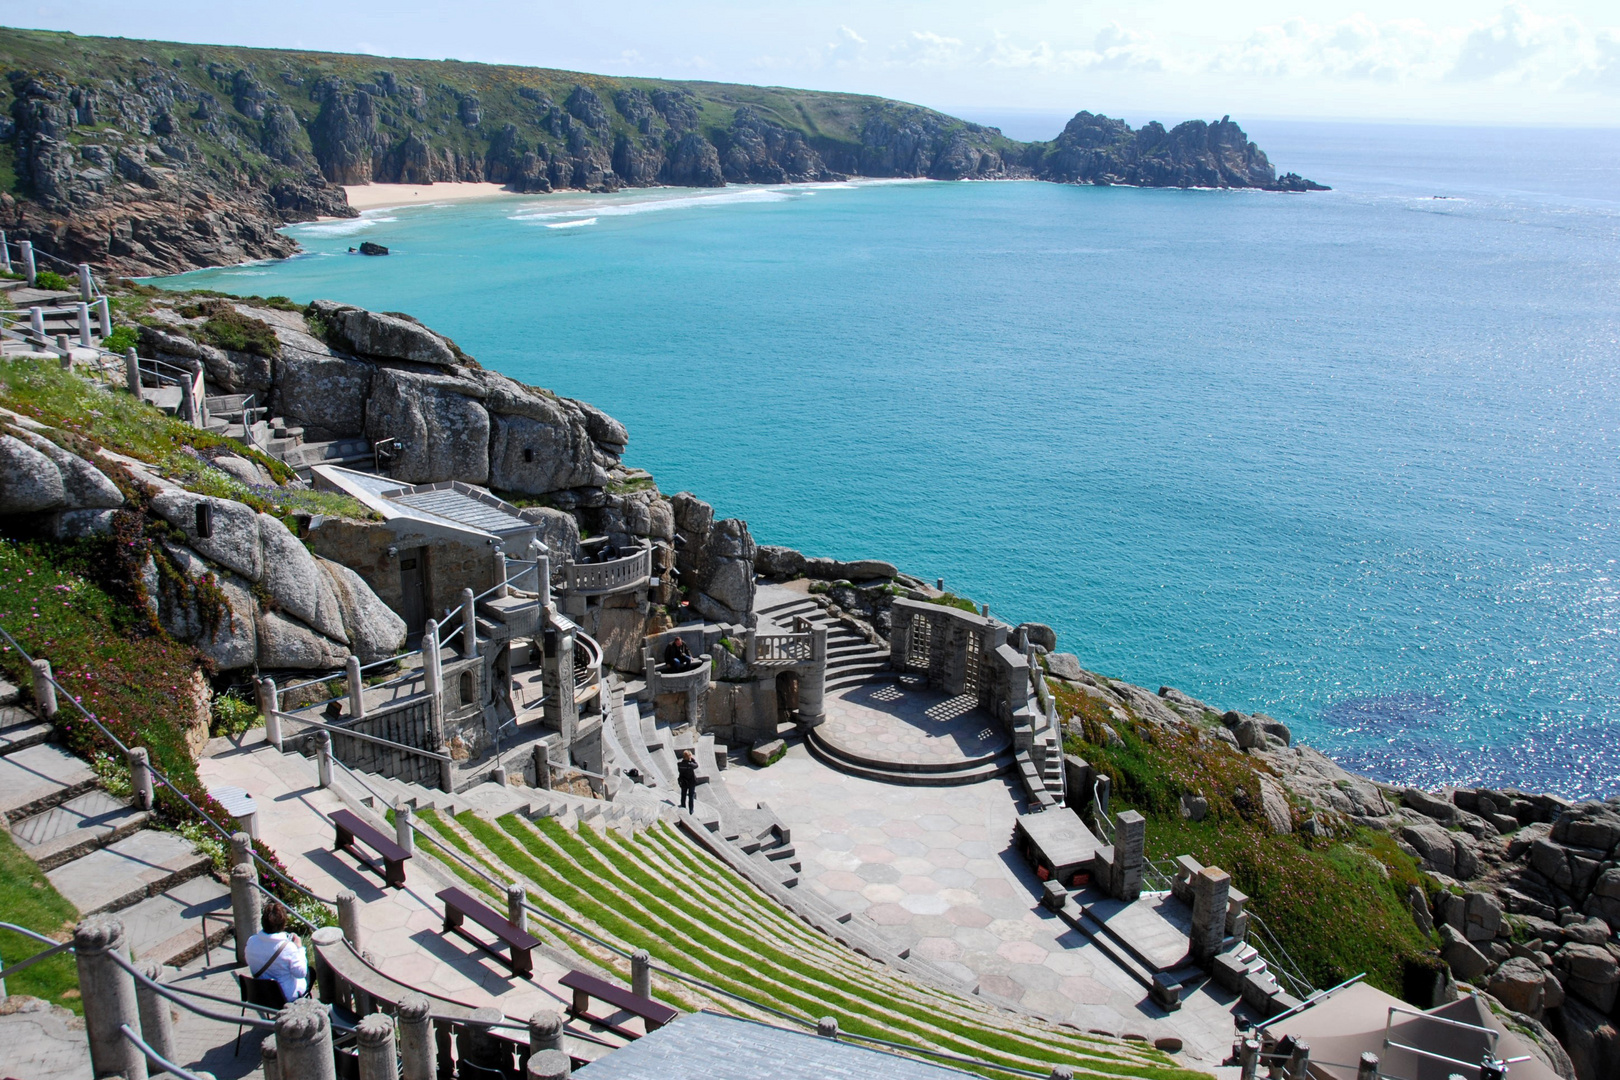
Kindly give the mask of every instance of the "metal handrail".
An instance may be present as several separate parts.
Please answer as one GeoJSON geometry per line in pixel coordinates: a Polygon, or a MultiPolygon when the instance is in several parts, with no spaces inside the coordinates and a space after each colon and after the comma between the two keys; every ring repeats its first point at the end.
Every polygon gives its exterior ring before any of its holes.
{"type": "MultiPolygon", "coordinates": [[[[179,991],[149,978],[115,950],[108,950],[105,954],[132,976],[137,982],[174,1003],[181,1006],[198,1015],[229,1024],[242,1024],[273,1030],[276,1022],[243,1015],[231,1016],[209,1010],[180,999],[177,995],[179,991]]],[[[185,993],[237,1006],[247,1003],[222,998],[205,992],[187,989],[185,993]]]]}
{"type": "MultiPolygon", "coordinates": [[[[89,720],[126,758],[131,749],[114,734],[69,691],[50,674],[48,681],[84,718],[89,720]]],[[[155,781],[167,787],[189,808],[226,840],[230,841],[234,834],[226,830],[196,804],[152,763],[148,764],[149,772],[155,781]]],[[[303,885],[293,880],[250,847],[247,852],[250,857],[290,887],[321,903],[330,905],[334,902],[325,900],[303,885]]],[[[31,665],[34,659],[4,627],[0,625],[0,634],[31,665]]]]}
{"type": "Polygon", "coordinates": [[[132,1030],[128,1024],[121,1024],[119,1030],[128,1041],[141,1051],[147,1060],[178,1080],[204,1080],[198,1074],[191,1072],[175,1063],[170,1061],[161,1055],[132,1030]]]}
{"type": "Polygon", "coordinates": [[[287,720],[307,725],[330,732],[379,744],[442,762],[449,762],[453,760],[450,756],[401,743],[370,734],[283,712],[277,709],[277,715],[287,720]]]}
{"type": "MultiPolygon", "coordinates": [[[[1271,970],[1280,974],[1293,984],[1293,992],[1306,997],[1316,992],[1304,978],[1298,965],[1258,914],[1248,911],[1250,925],[1259,929],[1275,952],[1286,963],[1280,963],[1271,957],[1265,957],[1271,970]]],[[[1261,951],[1258,945],[1251,940],[1250,945],[1256,948],[1257,952],[1261,951]]]]}
{"type": "MultiPolygon", "coordinates": [[[[537,564],[533,564],[514,576],[510,576],[481,593],[473,597],[474,604],[483,599],[502,589],[511,587],[513,583],[519,581],[527,574],[534,572],[537,568],[537,564]]],[[[466,601],[452,609],[448,609],[439,623],[441,631],[463,612],[466,601]]]]}

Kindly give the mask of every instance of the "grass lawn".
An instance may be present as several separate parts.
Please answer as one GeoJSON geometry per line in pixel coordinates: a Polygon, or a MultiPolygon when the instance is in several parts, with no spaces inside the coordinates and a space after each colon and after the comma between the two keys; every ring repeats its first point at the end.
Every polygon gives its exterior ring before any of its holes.
{"type": "MultiPolygon", "coordinates": [[[[57,893],[34,862],[16,846],[8,831],[0,830],[0,921],[13,923],[63,941],[70,935],[79,915],[73,906],[57,893]]],[[[75,963],[71,953],[61,953],[5,980],[8,993],[39,997],[82,1014],[75,963]]],[[[49,947],[15,932],[0,930],[0,967],[12,965],[49,947]]]]}

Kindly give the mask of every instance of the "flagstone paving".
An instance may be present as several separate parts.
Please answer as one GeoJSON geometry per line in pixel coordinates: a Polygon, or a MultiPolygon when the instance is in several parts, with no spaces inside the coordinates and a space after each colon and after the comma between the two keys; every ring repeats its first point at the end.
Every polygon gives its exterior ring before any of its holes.
{"type": "Polygon", "coordinates": [[[1229,1053],[1233,1037],[1232,996],[1211,985],[1193,992],[1180,1011],[1168,1017],[1147,999],[1144,989],[1093,944],[1038,904],[1040,883],[1010,846],[1011,831],[1022,801],[1014,779],[1002,778],[959,787],[933,788],[889,784],[858,778],[826,767],[796,743],[784,758],[769,767],[732,766],[723,780],[742,806],[764,801],[792,828],[792,838],[803,862],[801,882],[833,904],[858,912],[894,943],[988,993],[1014,1001],[1046,1018],[1119,1033],[1174,1034],[1184,1038],[1189,1053],[1216,1065],[1229,1053]]]}

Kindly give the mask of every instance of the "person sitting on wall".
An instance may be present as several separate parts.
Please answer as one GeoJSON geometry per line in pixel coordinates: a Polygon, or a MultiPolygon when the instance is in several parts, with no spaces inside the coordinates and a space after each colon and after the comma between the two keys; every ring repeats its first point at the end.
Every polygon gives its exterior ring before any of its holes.
{"type": "Polygon", "coordinates": [[[700,662],[692,655],[683,637],[676,636],[671,639],[664,651],[664,669],[669,672],[681,672],[691,670],[699,666],[700,662]]]}
{"type": "Polygon", "coordinates": [[[308,969],[304,946],[298,935],[287,932],[287,911],[280,903],[271,903],[261,914],[261,932],[252,935],[245,946],[244,957],[253,978],[271,980],[278,984],[286,1001],[290,1002],[306,994],[308,969]]]}

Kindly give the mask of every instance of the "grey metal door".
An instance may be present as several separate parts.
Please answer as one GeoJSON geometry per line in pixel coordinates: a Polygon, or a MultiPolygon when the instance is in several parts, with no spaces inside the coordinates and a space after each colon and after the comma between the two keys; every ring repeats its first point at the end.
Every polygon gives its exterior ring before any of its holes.
{"type": "Polygon", "coordinates": [[[416,548],[402,553],[400,559],[401,599],[402,616],[407,624],[408,632],[413,635],[421,632],[425,624],[427,607],[426,600],[425,575],[426,548],[416,548]]]}

